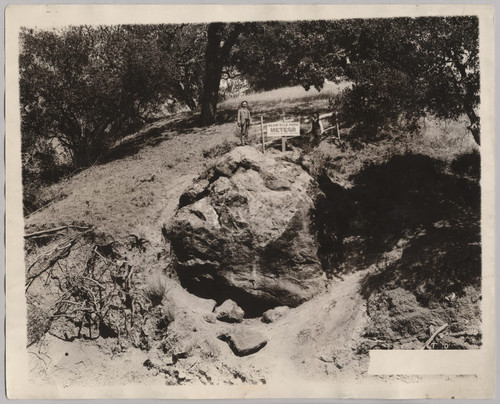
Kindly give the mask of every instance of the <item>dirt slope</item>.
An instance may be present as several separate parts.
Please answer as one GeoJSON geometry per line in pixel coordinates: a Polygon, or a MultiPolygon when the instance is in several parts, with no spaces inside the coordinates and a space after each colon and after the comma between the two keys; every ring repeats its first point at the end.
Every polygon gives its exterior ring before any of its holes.
{"type": "MultiPolygon", "coordinates": [[[[161,240],[159,221],[160,217],[168,217],[173,214],[181,194],[194,178],[198,176],[209,159],[203,158],[203,153],[228,142],[235,142],[234,124],[228,124],[197,130],[188,130],[183,133],[167,129],[171,122],[167,120],[158,122],[148,129],[152,132],[160,130],[161,136],[155,139],[156,145],[144,147],[135,154],[87,169],[69,179],[52,186],[49,193],[59,200],[46,208],[29,216],[26,220],[26,228],[28,232],[32,229],[47,228],[79,222],[94,226],[99,230],[119,238],[132,234],[145,238],[154,244],[159,244],[161,240]]],[[[148,136],[143,140],[147,144],[148,136]]]]}
{"type": "Polygon", "coordinates": [[[359,281],[363,275],[363,270],[347,277],[342,281],[335,282],[327,293],[303,304],[273,326],[269,331],[269,343],[262,351],[270,365],[270,382],[277,382],[284,377],[294,380],[319,380],[331,378],[332,375],[346,377],[361,377],[367,366],[366,355],[358,355],[357,350],[361,342],[360,335],[366,321],[366,316],[363,308],[365,304],[359,292],[359,281]]]}
{"type": "MultiPolygon", "coordinates": [[[[164,247],[159,217],[172,217],[182,192],[216,155],[229,146],[223,145],[236,141],[233,123],[215,127],[178,134],[168,130],[162,130],[160,143],[144,148],[133,155],[85,170],[72,178],[55,185],[50,190],[53,195],[64,194],[63,198],[27,218],[26,223],[27,232],[76,222],[87,224],[117,240],[124,239],[131,233],[149,240],[151,255],[164,247]]],[[[265,324],[258,318],[245,320],[245,326],[262,333],[268,341],[267,346],[256,354],[237,359],[225,343],[217,340],[221,350],[221,361],[228,368],[245,375],[246,379],[257,383],[261,380],[277,381],[285,375],[297,380],[306,377],[326,376],[350,369],[359,374],[355,351],[364,319],[363,300],[359,292],[360,272],[343,281],[335,283],[327,293],[291,311],[277,323],[265,324]]],[[[111,375],[106,382],[112,384],[117,383],[123,378],[150,383],[155,381],[156,369],[147,370],[143,364],[146,359],[145,352],[129,346],[125,350],[113,345],[113,340],[88,341],[77,339],[71,342],[63,341],[49,335],[31,348],[34,373],[46,381],[61,381],[66,384],[78,383],[89,384],[96,383],[103,374],[111,375]]],[[[213,375],[213,382],[232,381],[231,373],[220,371],[213,375]]],[[[219,329],[231,329],[229,325],[219,322],[212,330],[213,337],[219,329]]],[[[150,270],[142,268],[144,280],[150,270]]],[[[156,127],[162,128],[169,123],[159,122],[156,127]]],[[[196,381],[201,374],[192,374],[196,381]]],[[[143,261],[150,262],[142,256],[143,261]]]]}
{"type": "MultiPolygon", "coordinates": [[[[195,328],[201,338],[211,340],[213,359],[201,360],[205,352],[191,352],[183,359],[174,364],[169,363],[163,371],[156,366],[149,367],[143,366],[151,355],[134,347],[123,349],[112,339],[63,341],[49,334],[29,349],[34,380],[66,386],[76,384],[89,386],[96,383],[109,385],[120,384],[125,380],[147,384],[172,383],[238,384],[245,382],[255,384],[279,384],[281,380],[298,381],[310,380],[315,382],[345,378],[363,378],[368,365],[368,357],[365,352],[358,352],[362,340],[359,336],[366,323],[364,302],[359,292],[359,282],[364,273],[358,272],[332,285],[329,291],[291,311],[275,323],[265,324],[259,318],[246,320],[241,324],[229,324],[221,322],[212,325],[207,323],[200,317],[189,317],[189,321],[178,326],[191,335],[195,328]],[[251,330],[266,337],[267,345],[257,353],[243,357],[236,357],[226,343],[215,338],[221,332],[230,332],[236,329],[251,330]]],[[[169,355],[160,353],[165,359],[169,355]]]]}
{"type": "MultiPolygon", "coordinates": [[[[192,336],[196,348],[191,354],[165,366],[144,366],[151,361],[151,353],[112,338],[89,341],[77,338],[70,342],[48,335],[29,348],[34,377],[41,381],[69,385],[74,384],[91,385],[97,383],[118,384],[128,380],[145,384],[224,383],[278,383],[282,380],[329,380],[347,377],[365,377],[368,358],[367,351],[377,343],[375,339],[364,336],[370,321],[366,310],[367,296],[362,293],[363,280],[380,269],[377,262],[364,263],[360,258],[342,265],[343,277],[333,277],[328,291],[292,310],[276,323],[265,324],[258,318],[246,318],[242,324],[209,323],[200,315],[180,316],[175,327],[167,328],[167,333],[192,336]],[[248,329],[262,334],[267,341],[266,346],[252,356],[236,357],[227,344],[217,338],[217,334],[239,328],[248,329]]],[[[135,272],[135,282],[141,289],[154,274],[168,267],[168,261],[159,258],[168,248],[162,235],[162,219],[172,217],[182,193],[213,159],[233,147],[237,141],[234,122],[201,129],[174,129],[172,120],[162,120],[140,133],[139,139],[132,138],[118,149],[115,160],[88,169],[44,191],[54,202],[26,218],[26,232],[75,223],[88,225],[120,244],[135,272]],[[131,233],[149,242],[145,252],[125,248],[125,242],[131,233]],[[148,146],[133,149],[134,141],[148,146]]],[[[351,148],[343,151],[332,143],[324,142],[313,154],[312,161],[322,165],[328,159],[335,180],[347,189],[353,186],[350,178],[367,163],[387,161],[392,155],[408,152],[408,143],[395,143],[390,140],[380,146],[370,145],[361,151],[351,148]]],[[[438,325],[422,322],[418,341],[414,339],[412,348],[420,347],[427,337],[428,327],[438,325]]],[[[51,248],[50,244],[31,252],[27,260],[29,265],[36,255],[51,248]]],[[[386,257],[392,252],[386,251],[382,257],[388,277],[392,269],[386,257]]],[[[354,246],[348,259],[358,251],[355,235],[345,244],[354,246]]],[[[33,291],[43,296],[44,285],[42,281],[33,291]]],[[[150,337],[155,344],[162,339],[162,334],[150,337]]],[[[82,262],[72,261],[71,266],[81,266],[82,262]]],[[[423,148],[422,143],[414,142],[415,148],[423,148]]],[[[399,252],[393,259],[395,263],[402,256],[399,252]]],[[[457,303],[449,302],[452,312],[457,303]]],[[[458,296],[459,300],[467,303],[466,297],[458,296]]],[[[162,354],[160,360],[167,360],[169,356],[162,354]]],[[[448,155],[445,147],[440,155],[448,155]]],[[[474,311],[469,317],[478,316],[474,311]]],[[[459,326],[456,332],[464,332],[459,326]]]]}

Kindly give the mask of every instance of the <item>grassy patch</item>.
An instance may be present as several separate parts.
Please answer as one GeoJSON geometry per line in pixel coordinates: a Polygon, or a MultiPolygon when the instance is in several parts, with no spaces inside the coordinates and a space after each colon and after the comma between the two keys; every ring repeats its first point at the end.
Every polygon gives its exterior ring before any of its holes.
{"type": "Polygon", "coordinates": [[[272,107],[278,104],[298,103],[315,101],[320,100],[326,100],[349,86],[351,83],[345,82],[338,84],[331,82],[327,82],[322,90],[318,91],[312,87],[308,92],[301,86],[288,87],[267,91],[245,95],[244,97],[231,98],[219,104],[219,109],[238,109],[241,102],[245,100],[249,103],[250,107],[263,106],[272,107]]]}
{"type": "Polygon", "coordinates": [[[153,307],[161,304],[167,290],[168,278],[161,273],[157,272],[147,279],[147,281],[144,292],[146,296],[150,301],[153,307]]]}

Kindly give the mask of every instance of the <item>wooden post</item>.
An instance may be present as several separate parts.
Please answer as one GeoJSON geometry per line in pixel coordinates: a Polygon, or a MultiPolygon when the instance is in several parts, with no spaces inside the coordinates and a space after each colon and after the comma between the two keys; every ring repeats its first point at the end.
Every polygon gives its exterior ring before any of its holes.
{"type": "Polygon", "coordinates": [[[341,140],[340,137],[339,125],[338,121],[337,112],[335,112],[336,126],[337,133],[337,137],[339,141],[341,140]]]}
{"type": "MultiPolygon", "coordinates": [[[[286,151],[286,138],[284,135],[282,138],[282,153],[285,153],[286,151]]],[[[283,116],[283,122],[285,122],[285,116],[283,116]]]]}
{"type": "Polygon", "coordinates": [[[265,142],[263,128],[263,116],[261,116],[261,131],[262,147],[262,151],[264,155],[265,153],[265,142]]]}

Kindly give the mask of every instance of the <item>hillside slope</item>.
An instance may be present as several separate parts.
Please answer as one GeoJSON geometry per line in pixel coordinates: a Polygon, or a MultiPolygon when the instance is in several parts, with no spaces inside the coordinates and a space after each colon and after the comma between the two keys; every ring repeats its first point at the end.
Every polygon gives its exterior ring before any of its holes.
{"type": "MultiPolygon", "coordinates": [[[[182,134],[168,129],[169,120],[158,122],[145,131],[155,134],[159,131],[161,136],[153,137],[152,145],[148,145],[131,155],[104,164],[91,167],[66,180],[52,186],[50,192],[58,200],[47,207],[29,216],[26,220],[26,229],[64,225],[74,222],[83,223],[93,226],[97,229],[118,238],[125,237],[130,234],[135,234],[157,244],[161,242],[161,233],[158,224],[159,217],[172,215],[181,194],[194,178],[198,176],[207,162],[202,154],[227,142],[235,142],[234,125],[229,124],[197,130],[188,130],[182,134]]],[[[144,143],[148,143],[147,133],[144,143]]]]}
{"type": "MultiPolygon", "coordinates": [[[[468,140],[455,147],[463,132],[457,133],[458,123],[445,132],[436,124],[420,137],[393,138],[360,147],[346,142],[342,148],[327,137],[319,146],[303,156],[302,164],[314,177],[326,172],[336,185],[332,199],[344,224],[344,249],[327,273],[331,283],[327,291],[289,312],[275,323],[265,324],[258,318],[245,318],[240,325],[207,321],[193,297],[179,287],[172,265],[168,241],[162,231],[163,223],[173,216],[182,193],[216,158],[236,146],[235,124],[226,123],[206,128],[179,129],[170,118],[157,122],[117,148],[114,160],[91,167],[43,191],[54,201],[25,219],[26,233],[75,224],[90,228],[85,235],[71,229],[52,237],[29,240],[26,245],[28,270],[43,266],[40,257],[51,257],[70,242],[74,248],[65,255],[56,256],[59,267],[37,278],[28,292],[30,348],[34,377],[42,381],[88,385],[103,381],[99,375],[110,375],[106,383],[113,384],[129,380],[137,382],[178,384],[191,383],[277,383],[285,377],[291,380],[328,380],[346,377],[366,377],[369,349],[421,348],[435,329],[446,321],[450,331],[435,347],[468,349],[480,347],[480,280],[477,272],[479,219],[476,205],[477,179],[468,178],[470,173],[452,173],[450,163],[456,155],[470,151],[472,147],[468,140]],[[80,318],[79,331],[54,318],[54,309],[63,298],[55,285],[57,279],[71,280],[71,272],[78,273],[85,267],[101,274],[98,282],[112,294],[112,305],[121,307],[115,318],[118,332],[103,328],[92,330],[94,319],[80,318]],[[248,329],[263,336],[267,343],[258,353],[244,357],[235,356],[225,341],[216,338],[221,333],[248,329]],[[466,269],[456,273],[456,284],[436,283],[454,266],[466,269]],[[426,198],[426,205],[415,214],[416,207],[408,204],[408,192],[415,198],[426,198]],[[432,182],[419,175],[405,188],[405,174],[422,170],[432,182]],[[434,261],[415,260],[424,250],[434,257],[434,261]],[[383,178],[389,184],[387,189],[376,186],[383,178]],[[426,267],[438,271],[433,275],[420,269],[426,267]],[[455,257],[467,246],[467,256],[455,257]],[[396,179],[396,202],[391,203],[396,179]],[[93,359],[90,366],[80,352],[93,359]],[[123,293],[134,298],[132,303],[123,298],[123,293]],[[384,202],[375,205],[373,197],[384,202]],[[397,227],[386,228],[384,222],[397,227]]],[[[325,108],[325,100],[311,103],[306,108],[325,108]]],[[[80,290],[78,296],[87,304],[90,293],[80,290]]]]}

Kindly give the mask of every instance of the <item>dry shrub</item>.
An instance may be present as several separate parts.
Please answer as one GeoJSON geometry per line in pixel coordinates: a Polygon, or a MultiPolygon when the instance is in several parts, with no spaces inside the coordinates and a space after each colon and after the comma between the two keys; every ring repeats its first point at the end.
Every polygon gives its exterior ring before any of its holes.
{"type": "Polygon", "coordinates": [[[28,306],[30,342],[36,342],[45,332],[49,331],[60,338],[71,340],[78,338],[93,339],[111,337],[131,336],[141,324],[144,314],[150,307],[150,303],[137,287],[138,280],[133,267],[121,255],[114,242],[106,242],[93,232],[88,230],[84,232],[73,232],[68,235],[60,237],[44,247],[45,254],[39,254],[35,248],[33,252],[36,258],[27,269],[26,278],[26,297],[41,302],[28,306]]]}
{"type": "Polygon", "coordinates": [[[44,309],[38,305],[32,297],[28,296],[27,301],[27,346],[30,346],[40,340],[50,328],[51,319],[49,311],[44,309]]]}
{"type": "Polygon", "coordinates": [[[145,289],[145,294],[147,298],[151,301],[152,306],[156,306],[161,304],[165,295],[167,291],[168,279],[165,275],[159,272],[155,272],[148,280],[145,289]]]}
{"type": "Polygon", "coordinates": [[[415,296],[410,292],[401,288],[396,288],[390,290],[374,293],[367,299],[367,312],[370,317],[370,320],[364,331],[366,337],[370,337],[381,338],[387,340],[395,340],[399,337],[415,337],[423,341],[428,337],[427,332],[429,325],[441,325],[444,321],[437,313],[427,308],[420,306],[415,296]]]}

